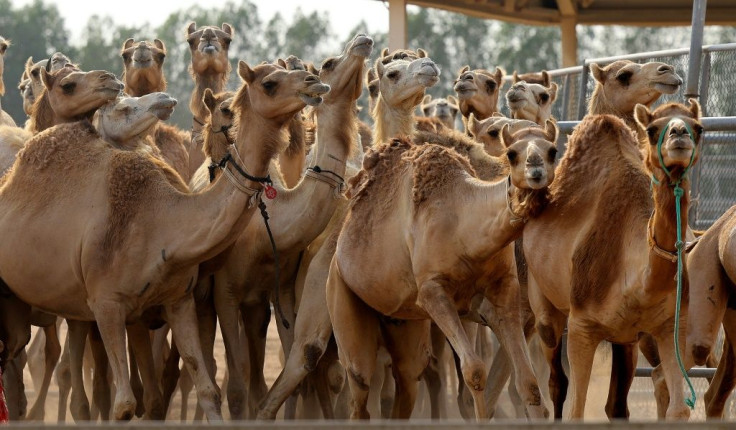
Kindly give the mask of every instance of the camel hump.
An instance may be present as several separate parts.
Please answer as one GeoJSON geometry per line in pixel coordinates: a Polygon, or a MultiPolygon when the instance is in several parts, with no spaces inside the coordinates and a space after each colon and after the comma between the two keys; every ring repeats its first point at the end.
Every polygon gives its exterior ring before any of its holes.
{"type": "Polygon", "coordinates": [[[91,123],[87,119],[77,122],[58,125],[45,130],[32,137],[18,155],[23,165],[32,166],[42,170],[52,165],[62,166],[66,169],[85,161],[89,161],[90,157],[94,157],[94,151],[90,143],[97,141],[101,138],[91,123]]]}
{"type": "Polygon", "coordinates": [[[477,176],[468,159],[455,151],[439,145],[428,143],[420,146],[416,146],[407,152],[404,159],[411,162],[413,167],[413,201],[417,208],[423,203],[452,191],[455,187],[456,181],[469,175],[473,177],[477,176]]]}
{"type": "Polygon", "coordinates": [[[375,186],[394,184],[395,175],[399,172],[402,164],[402,155],[414,145],[406,137],[399,137],[368,150],[363,159],[363,166],[359,173],[349,180],[348,196],[352,199],[353,203],[366,199],[371,194],[369,190],[375,186]]]}

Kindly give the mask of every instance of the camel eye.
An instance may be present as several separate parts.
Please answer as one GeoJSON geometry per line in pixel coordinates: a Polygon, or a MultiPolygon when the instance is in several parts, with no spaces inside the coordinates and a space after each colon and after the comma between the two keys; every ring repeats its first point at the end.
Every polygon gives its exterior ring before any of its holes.
{"type": "Polygon", "coordinates": [[[552,147],[554,148],[550,148],[548,152],[548,159],[553,163],[556,158],[557,152],[558,152],[556,148],[552,147]]]}
{"type": "Polygon", "coordinates": [[[496,88],[496,86],[497,86],[495,81],[490,80],[486,82],[486,86],[489,92],[493,92],[496,88]]]}
{"type": "Polygon", "coordinates": [[[376,85],[369,85],[369,92],[373,97],[377,97],[378,93],[378,86],[376,85]]]}
{"type": "Polygon", "coordinates": [[[32,76],[37,77],[39,76],[39,71],[40,73],[39,69],[35,69],[31,71],[32,76]]]}
{"type": "Polygon", "coordinates": [[[72,82],[70,83],[68,83],[61,85],[62,90],[66,93],[68,94],[73,92],[76,86],[76,83],[72,82]]]}
{"type": "Polygon", "coordinates": [[[652,144],[655,144],[654,139],[656,136],[658,130],[657,127],[648,127],[647,129],[647,133],[649,137],[652,141],[652,144]]]}
{"type": "Polygon", "coordinates": [[[426,108],[428,109],[423,109],[423,112],[425,117],[429,117],[430,115],[430,109],[426,108]]]}
{"type": "Polygon", "coordinates": [[[274,90],[277,85],[277,83],[273,81],[267,81],[262,84],[263,88],[268,92],[272,92],[274,90]]]}
{"type": "Polygon", "coordinates": [[[392,71],[387,74],[387,77],[392,80],[398,78],[399,74],[399,71],[392,71]]]}
{"type": "Polygon", "coordinates": [[[158,62],[163,62],[166,57],[166,54],[162,53],[159,53],[157,56],[158,62]]]}
{"type": "Polygon", "coordinates": [[[550,98],[549,94],[545,93],[541,93],[539,97],[540,97],[540,101],[543,103],[546,103],[549,99],[550,98]]]}
{"type": "Polygon", "coordinates": [[[628,72],[624,72],[617,74],[616,78],[620,83],[624,85],[628,85],[633,73],[626,71],[628,72]]]}
{"type": "MultiPolygon", "coordinates": [[[[131,57],[130,53],[126,52],[124,52],[121,54],[122,58],[126,61],[129,61],[131,57]]],[[[53,61],[52,62],[53,64],[53,61]]]]}
{"type": "Polygon", "coordinates": [[[328,70],[333,68],[334,64],[334,60],[330,59],[331,60],[327,60],[322,66],[322,69],[326,69],[328,70]]]}
{"type": "Polygon", "coordinates": [[[222,39],[225,45],[229,45],[231,42],[231,38],[229,37],[223,37],[222,39]]]}
{"type": "Polygon", "coordinates": [[[507,157],[512,165],[515,165],[517,161],[518,156],[517,152],[513,150],[509,150],[508,152],[507,150],[507,157]]]}
{"type": "Polygon", "coordinates": [[[499,130],[493,129],[488,131],[488,135],[493,138],[498,138],[499,134],[499,130]]]}

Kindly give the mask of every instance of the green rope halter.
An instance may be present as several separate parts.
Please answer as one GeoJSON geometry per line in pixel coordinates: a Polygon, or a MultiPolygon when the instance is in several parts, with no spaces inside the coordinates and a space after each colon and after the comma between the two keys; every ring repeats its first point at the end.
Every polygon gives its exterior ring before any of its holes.
{"type": "MultiPolygon", "coordinates": [[[[684,401],[690,409],[694,409],[696,398],[696,394],[692,383],[688,375],[683,363],[679,347],[679,328],[682,288],[682,277],[683,273],[682,252],[685,243],[682,241],[681,220],[681,199],[684,194],[684,190],[680,187],[680,183],[685,179],[688,172],[693,163],[695,156],[695,148],[693,148],[690,161],[679,178],[673,181],[671,173],[665,165],[662,153],[662,145],[666,134],[672,124],[677,120],[682,121],[690,137],[695,145],[695,137],[691,128],[686,122],[676,117],[670,120],[659,136],[657,144],[657,151],[660,165],[674,187],[673,191],[675,198],[677,229],[677,240],[675,245],[677,252],[677,286],[675,315],[674,338],[674,342],[676,357],[680,370],[684,377],[690,389],[691,396],[684,401]]],[[[661,184],[652,174],[652,182],[657,185],[661,184]]]]}

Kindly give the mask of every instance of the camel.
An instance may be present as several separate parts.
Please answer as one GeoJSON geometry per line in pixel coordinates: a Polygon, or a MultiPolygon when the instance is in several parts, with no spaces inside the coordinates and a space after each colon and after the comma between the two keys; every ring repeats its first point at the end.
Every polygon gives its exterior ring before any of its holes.
{"type": "Polygon", "coordinates": [[[404,49],[399,49],[392,52],[389,52],[388,48],[384,48],[376,60],[373,67],[368,70],[365,83],[369,93],[369,111],[372,115],[374,111],[376,103],[380,92],[379,83],[379,77],[376,72],[377,66],[379,62],[385,65],[395,60],[403,60],[412,61],[421,58],[429,57],[424,49],[419,49],[415,51],[404,49]]]}
{"type": "MultiPolygon", "coordinates": [[[[332,216],[339,199],[345,173],[345,164],[357,139],[356,113],[353,106],[361,92],[364,64],[372,49],[373,40],[363,35],[356,35],[345,47],[341,55],[324,60],[319,73],[320,79],[331,86],[330,92],[324,95],[323,103],[314,108],[317,125],[317,140],[313,162],[301,182],[293,189],[284,189],[276,183],[279,198],[266,202],[270,218],[269,222],[275,245],[280,257],[299,254],[323,231],[332,216]]],[[[228,368],[228,403],[232,419],[254,417],[259,403],[265,397],[267,390],[262,370],[265,351],[265,337],[262,331],[270,319],[269,300],[273,292],[277,311],[282,294],[273,290],[274,272],[273,250],[262,219],[254,218],[240,233],[233,247],[226,254],[221,268],[215,271],[213,295],[227,356],[228,368]],[[238,323],[241,317],[245,329],[250,370],[250,379],[246,397],[238,323]]],[[[279,312],[279,320],[285,316],[279,312]]]]}
{"type": "Polygon", "coordinates": [[[45,88],[43,82],[41,75],[41,69],[48,67],[47,72],[54,72],[64,68],[67,64],[71,64],[71,60],[62,53],[58,52],[52,55],[49,59],[44,59],[34,64],[32,56],[28,58],[25,67],[19,86],[24,102],[24,110],[29,117],[32,115],[32,108],[37,98],[41,96],[45,88]]]}
{"type": "Polygon", "coordinates": [[[543,124],[552,117],[552,105],[556,99],[558,87],[556,83],[552,83],[546,87],[540,84],[528,83],[524,81],[520,81],[513,84],[506,94],[506,99],[513,119],[523,119],[532,121],[538,124],[543,124]]]}
{"type": "Polygon", "coordinates": [[[213,26],[202,26],[198,30],[194,21],[187,26],[187,42],[189,46],[192,61],[189,70],[195,82],[195,87],[192,93],[189,105],[193,118],[191,140],[188,150],[189,156],[189,177],[197,170],[204,160],[204,154],[202,150],[202,143],[201,131],[203,127],[206,110],[202,103],[204,90],[209,87],[214,94],[224,91],[231,71],[231,67],[228,57],[228,52],[234,31],[233,26],[224,22],[220,28],[213,26]]]}
{"type": "Polygon", "coordinates": [[[492,183],[479,182],[467,159],[439,145],[413,145],[399,138],[367,153],[361,173],[351,181],[351,203],[330,268],[327,285],[327,303],[341,360],[348,371],[353,409],[352,418],[369,418],[366,402],[380,334],[391,355],[396,388],[392,418],[409,418],[416,391],[415,382],[428,363],[429,319],[437,323],[461,358],[464,379],[473,392],[477,419],[486,417],[482,398],[486,376],[483,363],[473,350],[461,325],[458,313],[467,311],[474,295],[484,296],[494,305],[489,321],[516,360],[517,384],[530,417],[541,418],[547,413],[541,401],[522,338],[518,306],[518,288],[510,243],[521,233],[525,218],[536,215],[546,200],[546,186],[552,181],[557,130],[551,122],[546,129],[526,129],[512,136],[505,129],[503,137],[508,146],[509,177],[492,183]],[[488,215],[481,227],[474,216],[472,234],[465,236],[463,214],[481,212],[488,215]],[[436,247],[426,245],[428,241],[445,243],[444,252],[438,253],[436,247]],[[367,273],[359,267],[372,267],[377,264],[384,269],[367,273]],[[413,231],[412,236],[396,235],[392,231],[413,231]],[[452,250],[452,243],[462,243],[462,251],[452,250]],[[458,258],[462,258],[464,270],[456,270],[458,258]],[[438,205],[443,207],[442,215],[432,209],[438,205]],[[366,241],[362,238],[370,231],[373,239],[366,241]],[[433,249],[432,253],[422,253],[422,249],[433,249]],[[454,240],[442,240],[449,234],[454,240]]]}
{"type": "MultiPolygon", "coordinates": [[[[199,401],[209,420],[220,420],[218,391],[207,372],[198,339],[190,334],[196,330],[192,289],[199,264],[230,246],[254,211],[254,203],[259,197],[268,160],[284,146],[283,127],[288,118],[307,104],[318,104],[327,88],[317,78],[303,71],[287,72],[274,66],[262,65],[251,68],[241,60],[238,72],[244,82],[232,103],[242,124],[259,123],[259,127],[240,127],[235,145],[218,165],[224,172],[225,180],[219,179],[203,193],[184,194],[176,190],[161,171],[162,167],[145,154],[115,149],[101,139],[88,122],[63,124],[36,136],[28,142],[0,190],[0,205],[7,221],[0,228],[14,246],[1,249],[0,276],[20,299],[43,310],[81,321],[97,320],[113,373],[116,391],[113,417],[130,420],[135,409],[135,400],[129,385],[125,344],[125,321],[136,321],[148,307],[161,306],[197,388],[199,401]],[[45,248],[20,249],[22,230],[33,231],[44,238],[45,248]],[[165,230],[155,220],[164,219],[177,225],[191,225],[198,216],[202,223],[187,235],[181,235],[180,228],[165,230]],[[34,271],[32,261],[59,261],[55,270],[34,271]],[[92,205],[109,209],[95,219],[89,209],[92,205]],[[28,193],[28,187],[40,183],[44,193],[28,193]],[[63,217],[66,229],[59,229],[60,222],[53,217],[63,217]],[[22,215],[37,206],[31,219],[22,215]],[[65,169],[64,180],[59,180],[58,169],[65,169]],[[70,241],[70,235],[84,238],[70,241]],[[52,295],[47,285],[55,285],[52,295]],[[155,249],[146,244],[159,243],[155,249]],[[69,258],[60,258],[66,252],[69,258]]],[[[131,336],[131,342],[138,342],[147,334],[143,336],[131,336]]]]}
{"type": "MultiPolygon", "coordinates": [[[[675,361],[673,339],[676,267],[672,255],[676,239],[675,207],[672,192],[673,181],[681,178],[686,167],[697,161],[698,143],[703,129],[699,123],[700,105],[691,98],[689,107],[669,103],[651,112],[645,105],[636,105],[635,119],[648,144],[647,153],[643,154],[632,130],[620,119],[610,115],[589,115],[576,128],[567,145],[567,151],[556,171],[557,180],[550,188],[550,204],[540,216],[529,221],[524,232],[524,253],[528,264],[529,298],[536,317],[536,326],[549,361],[557,359],[565,321],[568,328],[568,353],[574,388],[570,418],[582,420],[593,357],[597,345],[604,339],[620,345],[621,357],[614,357],[614,366],[631,366],[636,357],[636,347],[640,333],[650,333],[657,341],[662,354],[662,368],[671,396],[667,413],[667,418],[688,418],[689,412],[683,401],[682,377],[675,361]],[[660,166],[656,142],[662,133],[661,157],[668,173],[660,166]],[[692,137],[686,132],[687,126],[695,132],[692,137]],[[669,120],[676,117],[675,121],[665,130],[669,120]],[[571,264],[558,264],[567,260],[571,264]]],[[[556,390],[566,391],[566,387],[553,386],[557,366],[551,364],[550,391],[555,402],[555,415],[561,414],[563,397],[556,390]]],[[[683,181],[682,226],[687,227],[688,183],[683,181]]],[[[610,416],[627,416],[626,404],[618,405],[622,410],[607,410],[610,416]]],[[[624,400],[629,387],[625,380],[617,389],[624,400]]],[[[622,382],[612,379],[611,387],[622,382]]]]}
{"type": "Polygon", "coordinates": [[[488,154],[494,156],[501,156],[505,150],[505,148],[501,140],[500,135],[502,128],[508,124],[509,130],[512,134],[524,128],[532,127],[538,123],[528,120],[510,119],[503,116],[492,116],[483,120],[476,119],[474,114],[470,113],[467,122],[468,132],[477,142],[481,143],[488,154]]]}
{"type": "Polygon", "coordinates": [[[443,123],[446,128],[451,129],[455,129],[455,122],[459,109],[457,99],[453,96],[449,96],[446,98],[440,98],[433,100],[431,95],[426,95],[422,101],[420,108],[425,117],[436,117],[443,123]]]}
{"type": "MultiPolygon", "coordinates": [[[[10,45],[10,41],[0,36],[0,96],[3,96],[5,93],[5,89],[3,77],[4,69],[4,56],[7,50],[10,45]]],[[[0,126],[4,125],[9,126],[16,126],[15,122],[10,115],[3,111],[0,104],[0,126]]]]}
{"type": "MultiPolygon", "coordinates": [[[[278,162],[279,168],[284,184],[287,188],[293,188],[298,183],[305,168],[307,145],[306,139],[305,120],[302,113],[298,113],[291,121],[289,125],[289,139],[290,143],[286,150],[278,155],[278,162]]],[[[288,70],[308,70],[314,73],[304,61],[295,56],[291,55],[284,60],[278,59],[278,64],[288,70]]]]}
{"type": "Polygon", "coordinates": [[[493,113],[497,111],[499,92],[503,82],[504,73],[500,68],[496,68],[495,73],[482,69],[470,70],[469,66],[464,66],[458,73],[454,86],[466,131],[467,133],[467,119],[471,113],[480,120],[490,117],[493,113]]]}
{"type": "MultiPolygon", "coordinates": [[[[125,92],[131,96],[138,97],[154,92],[165,91],[167,85],[163,71],[163,65],[166,54],[166,48],[164,43],[156,38],[153,42],[141,41],[136,43],[134,39],[127,39],[122,46],[121,53],[124,65],[124,69],[121,79],[125,85],[125,92]]],[[[165,160],[187,183],[190,177],[189,155],[187,148],[191,142],[191,135],[173,126],[162,123],[157,123],[154,140],[165,160]]]]}
{"type": "Polygon", "coordinates": [[[533,72],[521,74],[521,75],[514,71],[512,77],[512,83],[515,84],[521,81],[524,81],[529,84],[539,84],[545,87],[550,87],[551,79],[547,71],[545,70],[539,72],[533,72]]]}

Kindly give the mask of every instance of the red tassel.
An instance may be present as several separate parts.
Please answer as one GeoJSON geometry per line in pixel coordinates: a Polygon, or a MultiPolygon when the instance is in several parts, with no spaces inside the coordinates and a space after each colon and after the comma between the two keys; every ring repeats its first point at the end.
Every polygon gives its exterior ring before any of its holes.
{"type": "Polygon", "coordinates": [[[0,424],[4,423],[8,423],[9,419],[9,414],[6,403],[5,398],[4,391],[2,383],[2,368],[0,368],[0,424]]]}

